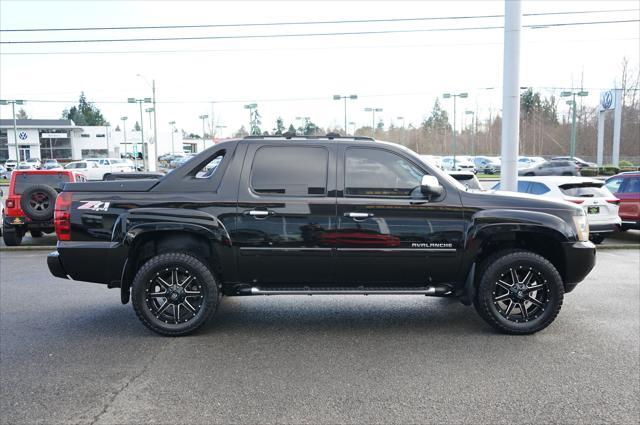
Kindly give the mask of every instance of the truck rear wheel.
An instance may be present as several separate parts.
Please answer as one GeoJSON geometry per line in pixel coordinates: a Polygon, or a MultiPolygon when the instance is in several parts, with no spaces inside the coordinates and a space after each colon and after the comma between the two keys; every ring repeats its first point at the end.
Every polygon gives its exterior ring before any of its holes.
{"type": "Polygon", "coordinates": [[[21,245],[22,240],[23,236],[19,229],[3,226],[2,237],[4,242],[6,246],[17,246],[21,245]]]}
{"type": "Polygon", "coordinates": [[[138,272],[132,284],[132,304],[137,315],[144,325],[150,329],[162,335],[173,336],[185,335],[194,331],[203,325],[216,311],[219,297],[217,283],[209,268],[198,259],[188,254],[182,253],[165,253],[152,258],[143,265],[138,272]]]}
{"type": "Polygon", "coordinates": [[[491,256],[484,262],[476,297],[474,304],[481,317],[495,329],[508,334],[530,334],[542,330],[554,321],[562,306],[564,289],[561,277],[557,270],[546,258],[529,251],[502,251],[491,256]]]}

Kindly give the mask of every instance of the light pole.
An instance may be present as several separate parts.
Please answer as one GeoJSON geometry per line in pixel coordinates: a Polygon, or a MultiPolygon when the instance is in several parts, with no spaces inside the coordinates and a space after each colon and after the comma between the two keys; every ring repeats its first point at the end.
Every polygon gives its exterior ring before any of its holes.
{"type": "Polygon", "coordinates": [[[254,118],[254,111],[257,107],[257,103],[250,103],[252,104],[248,104],[244,105],[244,109],[248,109],[249,111],[249,118],[250,116],[249,125],[249,134],[252,135],[253,126],[254,118]]]}
{"type": "Polygon", "coordinates": [[[120,118],[123,123],[123,132],[124,150],[125,155],[127,152],[127,148],[126,129],[126,120],[129,118],[126,116],[124,116],[120,118]]]}
{"type": "Polygon", "coordinates": [[[205,121],[208,117],[209,119],[209,115],[205,114],[198,116],[200,117],[198,118],[202,120],[203,138],[202,136],[203,144],[203,151],[206,147],[206,143],[205,140],[206,136],[205,125],[205,121]]]}
{"type": "Polygon", "coordinates": [[[588,91],[581,90],[579,91],[562,91],[560,95],[562,97],[568,97],[572,96],[572,100],[568,100],[566,103],[572,107],[572,118],[571,137],[570,156],[572,160],[575,156],[576,142],[576,111],[577,107],[576,100],[576,96],[584,97],[588,95],[588,91]]]}
{"type": "Polygon", "coordinates": [[[152,98],[153,120],[153,124],[154,136],[152,146],[153,144],[153,155],[150,156],[149,161],[151,171],[155,171],[156,160],[157,138],[157,117],[156,112],[157,108],[156,103],[156,92],[155,79],[153,79],[150,85],[148,81],[141,73],[136,75],[141,78],[151,87],[152,91],[152,98]]]}
{"type": "Polygon", "coordinates": [[[172,151],[172,155],[175,155],[175,145],[174,140],[175,126],[176,122],[174,121],[170,121],[169,124],[171,127],[171,141],[172,151]]]}
{"type": "Polygon", "coordinates": [[[475,123],[475,112],[470,110],[466,110],[465,113],[467,115],[471,115],[472,119],[471,125],[472,127],[472,141],[471,146],[472,152],[472,156],[475,157],[475,140],[476,134],[474,125],[475,123]]]}
{"type": "Polygon", "coordinates": [[[347,123],[353,127],[352,135],[355,136],[356,130],[356,122],[351,121],[351,122],[347,123]]]}
{"type": "Polygon", "coordinates": [[[149,114],[149,119],[150,129],[154,129],[152,128],[152,117],[151,113],[154,112],[154,108],[146,108],[145,111],[146,112],[149,114]]]}
{"type": "Polygon", "coordinates": [[[456,136],[456,98],[460,97],[461,98],[467,98],[469,93],[463,92],[458,94],[444,93],[442,98],[447,99],[453,97],[454,114],[453,121],[453,170],[456,171],[456,141],[457,143],[456,136]]]}
{"type": "Polygon", "coordinates": [[[0,100],[0,105],[5,105],[12,104],[13,122],[14,138],[16,158],[16,164],[15,169],[17,169],[17,165],[20,161],[18,141],[17,124],[15,109],[15,105],[23,105],[25,101],[21,100],[0,100]]]}
{"type": "Polygon", "coordinates": [[[344,99],[344,128],[345,134],[346,136],[348,131],[347,128],[347,99],[354,100],[358,99],[357,95],[347,95],[349,96],[343,95],[345,96],[339,95],[334,95],[332,100],[339,100],[344,99]]]}
{"type": "Polygon", "coordinates": [[[150,171],[148,166],[149,162],[148,157],[148,150],[144,140],[144,133],[143,114],[143,110],[142,103],[151,103],[151,98],[143,98],[139,99],[133,98],[128,98],[128,103],[139,103],[140,115],[141,141],[143,160],[144,167],[145,171],[150,171]]]}
{"type": "Polygon", "coordinates": [[[375,138],[375,113],[378,112],[382,112],[383,110],[383,108],[378,108],[368,107],[363,109],[366,112],[372,112],[372,138],[376,139],[375,138]]]}

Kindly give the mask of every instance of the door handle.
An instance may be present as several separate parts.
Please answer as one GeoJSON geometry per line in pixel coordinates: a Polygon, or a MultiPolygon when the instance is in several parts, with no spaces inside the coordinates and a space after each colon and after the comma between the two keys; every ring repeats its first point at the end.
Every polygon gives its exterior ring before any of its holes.
{"type": "Polygon", "coordinates": [[[266,210],[248,210],[250,211],[245,211],[245,214],[247,214],[257,219],[264,218],[276,214],[272,211],[266,210]]]}
{"type": "Polygon", "coordinates": [[[349,212],[344,214],[344,216],[352,218],[355,220],[361,220],[372,217],[375,215],[371,213],[351,212],[349,212]]]}

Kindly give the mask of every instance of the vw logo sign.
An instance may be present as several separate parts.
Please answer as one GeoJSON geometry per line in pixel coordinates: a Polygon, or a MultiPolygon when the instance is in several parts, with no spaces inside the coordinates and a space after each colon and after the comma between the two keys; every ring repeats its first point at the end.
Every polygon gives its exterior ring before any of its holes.
{"type": "Polygon", "coordinates": [[[613,94],[611,91],[607,91],[602,93],[601,98],[601,107],[604,109],[610,109],[612,105],[613,101],[613,94]]]}
{"type": "Polygon", "coordinates": [[[20,140],[26,140],[28,136],[26,132],[23,131],[19,133],[18,136],[20,140]]]}

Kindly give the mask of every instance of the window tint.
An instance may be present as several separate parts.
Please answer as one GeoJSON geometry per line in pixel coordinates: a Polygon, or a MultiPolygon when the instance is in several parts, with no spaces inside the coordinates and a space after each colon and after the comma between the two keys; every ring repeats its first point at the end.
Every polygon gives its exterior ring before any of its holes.
{"type": "Polygon", "coordinates": [[[623,178],[619,177],[621,178],[613,178],[608,180],[605,184],[610,191],[615,193],[620,191],[620,187],[623,181],[623,178]]]}
{"type": "Polygon", "coordinates": [[[517,188],[519,193],[526,193],[528,190],[530,183],[526,181],[518,181],[517,188]]]}
{"type": "Polygon", "coordinates": [[[224,153],[216,156],[199,171],[195,175],[196,178],[209,178],[214,175],[219,165],[224,157],[224,153]]]}
{"type": "Polygon", "coordinates": [[[566,184],[559,186],[563,194],[574,197],[612,197],[611,193],[606,186],[600,183],[581,183],[579,184],[566,184]]]}
{"type": "Polygon", "coordinates": [[[345,162],[345,195],[350,196],[409,196],[414,189],[420,186],[421,180],[424,172],[400,156],[393,153],[377,149],[368,149],[352,148],[347,150],[345,162]]]}
{"type": "Polygon", "coordinates": [[[624,193],[636,193],[640,192],[640,177],[633,177],[628,179],[627,178],[627,182],[624,187],[623,190],[624,193]]]}
{"type": "Polygon", "coordinates": [[[253,161],[251,175],[251,188],[255,193],[270,195],[305,196],[313,195],[317,196],[326,194],[328,159],[328,152],[325,148],[317,147],[307,147],[267,146],[257,150],[253,161]]]}
{"type": "Polygon", "coordinates": [[[531,194],[541,195],[550,191],[550,189],[544,184],[536,182],[530,182],[530,186],[528,190],[531,194]]]}
{"type": "Polygon", "coordinates": [[[60,191],[62,184],[69,182],[69,175],[65,173],[57,173],[55,174],[20,174],[16,176],[14,190],[15,194],[22,194],[25,189],[33,185],[40,184],[44,184],[52,187],[60,191]]]}

